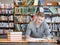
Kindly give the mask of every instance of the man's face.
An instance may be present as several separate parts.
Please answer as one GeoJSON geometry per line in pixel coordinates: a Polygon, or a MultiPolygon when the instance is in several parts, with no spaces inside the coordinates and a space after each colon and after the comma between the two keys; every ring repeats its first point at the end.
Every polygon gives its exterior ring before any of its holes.
{"type": "Polygon", "coordinates": [[[37,23],[40,24],[44,19],[44,17],[38,16],[37,19],[37,23]]]}

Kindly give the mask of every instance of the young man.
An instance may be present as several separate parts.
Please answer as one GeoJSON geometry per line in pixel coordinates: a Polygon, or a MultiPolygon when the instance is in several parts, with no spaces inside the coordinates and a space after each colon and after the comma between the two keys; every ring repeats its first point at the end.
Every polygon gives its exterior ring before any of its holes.
{"type": "Polygon", "coordinates": [[[43,14],[43,13],[38,12],[35,17],[35,21],[30,22],[30,25],[29,23],[27,29],[26,33],[26,37],[29,38],[42,38],[46,36],[46,37],[50,37],[52,35],[50,33],[48,24],[46,23],[44,19],[45,17],[43,14]]]}

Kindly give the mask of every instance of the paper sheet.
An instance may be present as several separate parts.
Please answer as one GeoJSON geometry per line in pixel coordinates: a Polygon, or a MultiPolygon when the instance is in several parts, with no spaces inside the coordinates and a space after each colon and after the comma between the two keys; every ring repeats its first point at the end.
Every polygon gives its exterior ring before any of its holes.
{"type": "Polygon", "coordinates": [[[48,40],[47,39],[41,38],[31,38],[27,39],[27,40],[32,42],[44,40],[48,40]]]}

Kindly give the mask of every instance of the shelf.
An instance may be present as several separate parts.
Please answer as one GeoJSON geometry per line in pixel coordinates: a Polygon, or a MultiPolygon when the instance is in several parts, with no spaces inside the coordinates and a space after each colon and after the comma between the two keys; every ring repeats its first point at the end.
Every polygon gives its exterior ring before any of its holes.
{"type": "Polygon", "coordinates": [[[0,29],[14,29],[14,27],[0,27],[0,29]]]}
{"type": "Polygon", "coordinates": [[[53,16],[60,16],[60,14],[46,14],[44,15],[53,16]]]}
{"type": "Polygon", "coordinates": [[[0,14],[0,15],[5,16],[13,15],[15,14],[0,14]]]}
{"type": "Polygon", "coordinates": [[[13,10],[15,8],[0,8],[0,9],[5,10],[13,10]]]}
{"type": "Polygon", "coordinates": [[[60,6],[60,5],[43,5],[46,6],[60,6]]]}
{"type": "Polygon", "coordinates": [[[29,24],[31,22],[23,23],[19,22],[15,22],[15,24],[29,24]]]}
{"type": "Polygon", "coordinates": [[[46,23],[55,24],[60,24],[60,22],[48,22],[46,23]]]}
{"type": "Polygon", "coordinates": [[[35,7],[41,6],[43,5],[15,5],[15,7],[27,7],[32,6],[30,7],[37,6],[35,7]]]}
{"type": "Polygon", "coordinates": [[[4,20],[0,20],[0,22],[13,22],[15,21],[11,21],[7,20],[8,21],[4,20]]]}
{"type": "Polygon", "coordinates": [[[33,14],[15,14],[15,16],[33,16],[33,14]]]}

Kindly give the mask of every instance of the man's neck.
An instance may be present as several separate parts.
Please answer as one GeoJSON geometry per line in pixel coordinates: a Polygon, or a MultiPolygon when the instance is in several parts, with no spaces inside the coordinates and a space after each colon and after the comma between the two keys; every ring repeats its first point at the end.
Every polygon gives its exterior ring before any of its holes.
{"type": "Polygon", "coordinates": [[[39,27],[41,23],[36,22],[36,27],[38,28],[39,27]]]}

